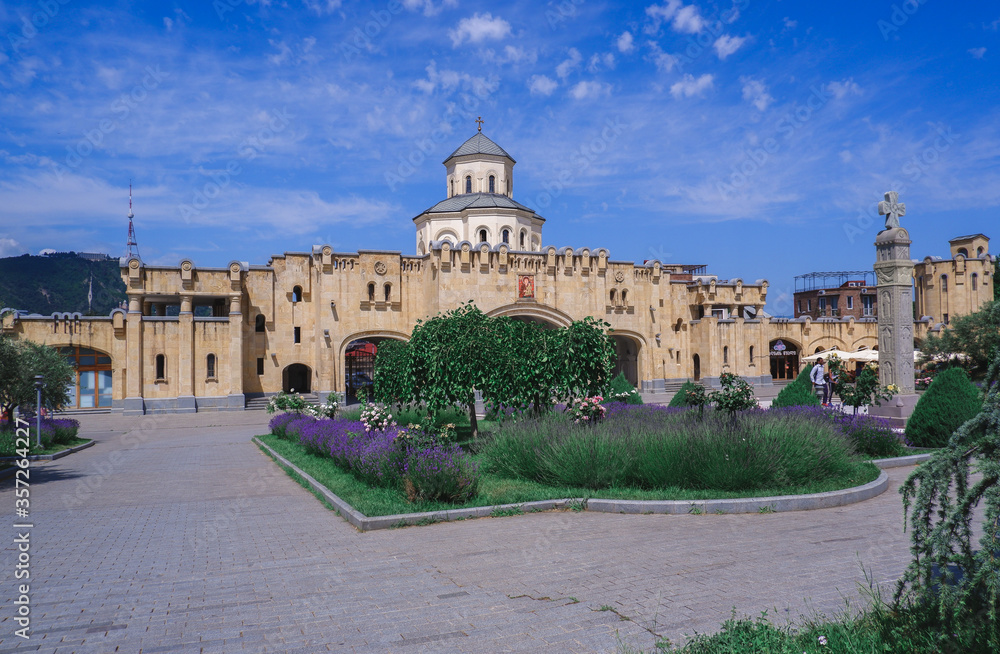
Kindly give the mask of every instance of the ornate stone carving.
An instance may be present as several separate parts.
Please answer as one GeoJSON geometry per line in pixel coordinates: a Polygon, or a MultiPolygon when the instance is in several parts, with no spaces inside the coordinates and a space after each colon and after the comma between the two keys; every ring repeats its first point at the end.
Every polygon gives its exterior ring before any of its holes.
{"type": "Polygon", "coordinates": [[[374,269],[375,273],[381,276],[386,274],[387,270],[386,264],[381,261],[377,261],[374,265],[374,269]]]}
{"type": "Polygon", "coordinates": [[[625,274],[623,270],[619,270],[615,272],[615,281],[619,283],[620,283],[624,282],[625,278],[625,274]]]}

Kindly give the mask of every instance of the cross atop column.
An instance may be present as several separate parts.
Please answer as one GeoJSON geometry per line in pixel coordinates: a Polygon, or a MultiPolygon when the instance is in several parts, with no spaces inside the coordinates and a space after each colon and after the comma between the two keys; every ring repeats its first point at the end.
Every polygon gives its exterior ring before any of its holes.
{"type": "Polygon", "coordinates": [[[481,132],[482,128],[483,120],[480,115],[475,122],[478,124],[478,131],[481,132]]]}
{"type": "Polygon", "coordinates": [[[885,226],[886,230],[900,227],[899,217],[906,215],[905,203],[898,203],[898,192],[891,191],[884,194],[885,200],[879,202],[878,207],[879,215],[886,215],[885,226]]]}

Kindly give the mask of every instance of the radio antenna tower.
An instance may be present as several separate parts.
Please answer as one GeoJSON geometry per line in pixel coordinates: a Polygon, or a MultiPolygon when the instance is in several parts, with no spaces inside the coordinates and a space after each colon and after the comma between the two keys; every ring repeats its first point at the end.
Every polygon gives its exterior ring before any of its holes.
{"type": "Polygon", "coordinates": [[[136,239],[133,221],[134,215],[132,208],[132,184],[130,179],[129,196],[129,210],[127,216],[129,220],[126,258],[139,257],[138,245],[136,239]]]}

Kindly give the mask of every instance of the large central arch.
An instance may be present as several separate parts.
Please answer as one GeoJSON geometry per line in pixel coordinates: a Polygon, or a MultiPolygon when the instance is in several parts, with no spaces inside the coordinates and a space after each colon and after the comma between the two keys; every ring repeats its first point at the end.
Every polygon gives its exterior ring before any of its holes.
{"type": "Polygon", "coordinates": [[[378,344],[386,340],[409,341],[409,335],[399,332],[384,330],[370,330],[352,334],[343,340],[339,349],[340,374],[335,374],[337,390],[343,392],[347,401],[356,400],[359,392],[363,389],[370,394],[373,390],[374,376],[374,359],[377,352],[378,344]]]}
{"type": "Polygon", "coordinates": [[[532,303],[516,303],[502,306],[494,309],[485,314],[490,317],[498,317],[505,316],[515,318],[521,318],[550,324],[559,327],[568,327],[574,322],[573,318],[560,310],[542,304],[532,303]]]}

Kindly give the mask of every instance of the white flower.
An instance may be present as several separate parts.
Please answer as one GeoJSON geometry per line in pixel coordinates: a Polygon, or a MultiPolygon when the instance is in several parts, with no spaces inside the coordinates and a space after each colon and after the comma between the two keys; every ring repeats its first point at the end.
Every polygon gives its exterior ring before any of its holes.
{"type": "Polygon", "coordinates": [[[818,636],[818,641],[821,646],[826,646],[828,642],[826,637],[822,635],[818,636]]]}

